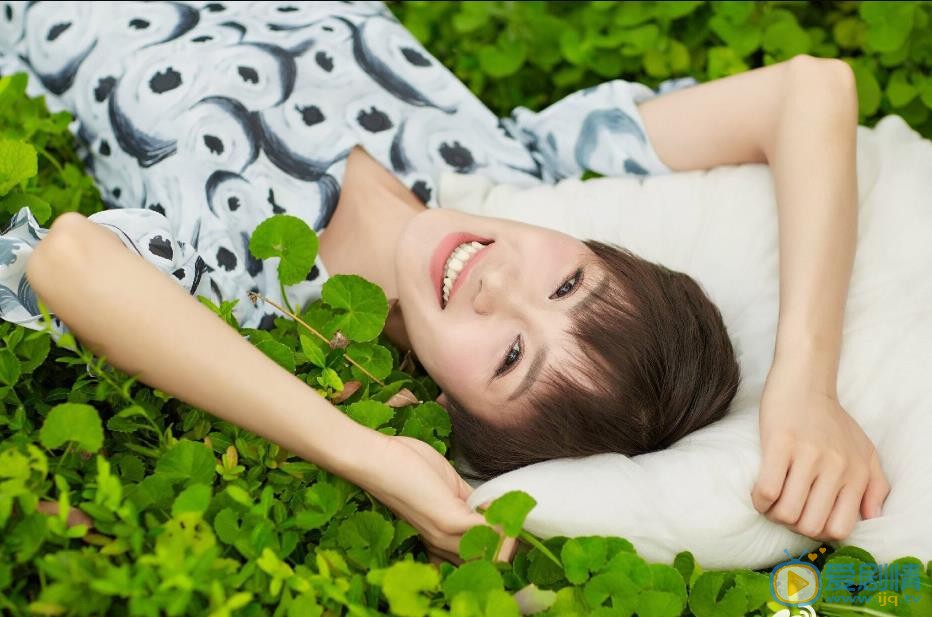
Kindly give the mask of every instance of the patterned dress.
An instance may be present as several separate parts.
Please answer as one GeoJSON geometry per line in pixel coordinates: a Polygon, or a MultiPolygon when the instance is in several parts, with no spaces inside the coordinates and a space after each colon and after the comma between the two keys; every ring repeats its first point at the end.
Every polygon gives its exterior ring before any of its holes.
{"type": "MultiPolygon", "coordinates": [[[[0,74],[27,71],[30,95],[44,94],[52,111],[67,109],[76,118],[72,126],[88,169],[100,187],[107,209],[89,216],[193,294],[215,301],[239,299],[234,314],[244,327],[270,328],[277,312],[271,307],[251,304],[246,293],[254,290],[282,303],[276,275],[278,258],[256,260],[248,250],[249,235],[262,220],[281,212],[300,217],[319,233],[324,232],[336,206],[350,149],[359,144],[429,207],[438,207],[438,181],[444,172],[483,174],[495,182],[526,187],[581,175],[586,168],[606,175],[668,173],[649,142],[635,104],[657,94],[645,85],[616,79],[573,94],[538,113],[519,106],[506,118],[497,117],[411,35],[381,2],[4,2],[0,4],[0,74]]],[[[27,208],[21,209],[0,235],[0,318],[39,330],[43,327],[35,296],[24,274],[27,257],[48,230],[39,226],[27,208]]],[[[319,257],[305,281],[286,289],[290,303],[299,307],[318,297],[328,273],[319,257]]],[[[68,331],[56,318],[57,332],[68,331]]]]}

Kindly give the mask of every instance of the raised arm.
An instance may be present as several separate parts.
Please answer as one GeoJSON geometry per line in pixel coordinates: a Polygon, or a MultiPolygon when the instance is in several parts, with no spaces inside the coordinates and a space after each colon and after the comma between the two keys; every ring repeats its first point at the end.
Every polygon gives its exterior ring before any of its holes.
{"type": "MultiPolygon", "coordinates": [[[[454,561],[460,535],[471,526],[485,521],[465,504],[470,489],[445,458],[428,445],[410,438],[390,437],[355,422],[296,377],[279,366],[158,269],[124,247],[114,234],[77,213],[64,213],[54,221],[48,234],[36,247],[27,264],[27,278],[42,301],[70,328],[77,338],[112,365],[188,403],[261,436],[367,490],[398,515],[411,522],[434,552],[454,561]]],[[[515,543],[509,541],[502,555],[509,559],[515,543]]]]}
{"type": "Polygon", "coordinates": [[[844,310],[856,243],[857,211],[856,157],[857,100],[853,72],[843,61],[799,56],[788,61],[663,95],[640,104],[639,111],[657,154],[674,171],[748,162],[769,162],[774,178],[780,233],[780,306],[775,355],[761,401],[760,425],[763,454],[761,474],[751,496],[755,507],[772,519],[810,537],[836,541],[849,536],[860,512],[864,518],[878,515],[889,488],[874,447],[861,428],[839,405],[836,388],[844,310]]]}

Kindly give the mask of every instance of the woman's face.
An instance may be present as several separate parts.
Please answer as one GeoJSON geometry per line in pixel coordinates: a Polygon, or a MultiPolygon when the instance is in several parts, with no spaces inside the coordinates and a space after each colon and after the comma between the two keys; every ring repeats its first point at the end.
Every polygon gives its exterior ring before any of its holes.
{"type": "Polygon", "coordinates": [[[557,231],[513,221],[471,215],[448,209],[428,209],[412,218],[402,232],[396,249],[395,260],[399,300],[408,337],[420,362],[442,390],[488,420],[504,425],[527,409],[527,394],[539,386],[538,380],[548,367],[566,366],[579,347],[568,332],[574,310],[584,310],[584,302],[605,276],[592,251],[576,238],[557,231]],[[482,247],[461,249],[458,253],[453,249],[471,241],[482,243],[482,247]],[[451,293],[445,303],[444,278],[451,293]]]}

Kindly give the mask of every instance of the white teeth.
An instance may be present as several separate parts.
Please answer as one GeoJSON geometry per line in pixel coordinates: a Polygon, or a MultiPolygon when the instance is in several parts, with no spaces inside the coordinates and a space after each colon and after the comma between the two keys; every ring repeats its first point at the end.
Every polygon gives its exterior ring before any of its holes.
{"type": "Polygon", "coordinates": [[[459,274],[465,266],[469,259],[484,246],[481,242],[475,241],[461,244],[453,250],[444,267],[444,277],[442,287],[443,302],[445,306],[448,302],[453,286],[459,274]]]}

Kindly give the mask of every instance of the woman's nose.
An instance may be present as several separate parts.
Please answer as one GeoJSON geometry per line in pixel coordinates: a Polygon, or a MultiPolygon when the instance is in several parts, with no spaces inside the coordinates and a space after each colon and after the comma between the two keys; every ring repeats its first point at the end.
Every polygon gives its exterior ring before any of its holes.
{"type": "Polygon", "coordinates": [[[480,280],[478,289],[473,300],[474,309],[477,313],[485,315],[497,311],[508,310],[514,307],[517,299],[515,295],[516,290],[514,285],[510,285],[507,274],[500,269],[483,273],[480,280]]]}

